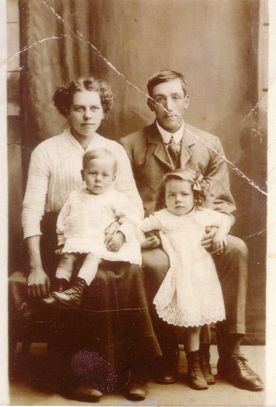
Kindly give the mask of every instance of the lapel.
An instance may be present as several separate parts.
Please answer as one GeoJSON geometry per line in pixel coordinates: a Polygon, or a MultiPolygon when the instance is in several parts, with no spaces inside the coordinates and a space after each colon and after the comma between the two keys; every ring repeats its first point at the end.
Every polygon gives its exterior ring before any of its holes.
{"type": "Polygon", "coordinates": [[[155,124],[156,123],[154,123],[147,128],[147,140],[148,144],[151,144],[153,148],[152,152],[155,157],[171,170],[173,170],[174,169],[170,160],[168,153],[162,140],[162,138],[155,124]]]}
{"type": "Polygon", "coordinates": [[[191,155],[190,145],[191,147],[195,143],[195,139],[192,133],[187,124],[185,124],[184,134],[183,135],[180,150],[180,168],[185,168],[185,167],[187,163],[191,158],[192,154],[191,155]]]}

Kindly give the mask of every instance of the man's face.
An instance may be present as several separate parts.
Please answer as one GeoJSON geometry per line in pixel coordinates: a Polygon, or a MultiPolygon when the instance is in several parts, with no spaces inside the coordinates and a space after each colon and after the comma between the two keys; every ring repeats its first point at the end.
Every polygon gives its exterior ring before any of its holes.
{"type": "Polygon", "coordinates": [[[169,81],[161,83],[157,85],[153,88],[152,97],[156,103],[149,103],[151,110],[155,112],[156,118],[161,127],[170,132],[174,132],[178,130],[182,123],[184,110],[188,108],[189,104],[189,96],[184,94],[181,81],[178,77],[169,81]]]}

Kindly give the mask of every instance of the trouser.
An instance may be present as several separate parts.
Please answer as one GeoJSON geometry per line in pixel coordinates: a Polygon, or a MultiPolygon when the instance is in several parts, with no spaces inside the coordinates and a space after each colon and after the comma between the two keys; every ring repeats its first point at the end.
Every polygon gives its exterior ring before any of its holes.
{"type": "MultiPolygon", "coordinates": [[[[228,246],[222,255],[213,255],[222,289],[225,304],[226,314],[226,320],[217,324],[217,331],[218,349],[221,357],[226,347],[227,338],[229,334],[235,334],[244,335],[246,331],[245,315],[246,303],[247,279],[247,265],[248,251],[245,243],[240,239],[234,236],[228,236],[228,246]]],[[[169,267],[169,263],[167,255],[160,249],[143,251],[143,266],[145,273],[145,284],[148,300],[152,305],[152,301],[169,267]]],[[[156,314],[155,307],[151,305],[151,309],[156,334],[158,337],[163,354],[169,361],[177,360],[177,339],[174,327],[167,324],[160,320],[156,314]]]]}

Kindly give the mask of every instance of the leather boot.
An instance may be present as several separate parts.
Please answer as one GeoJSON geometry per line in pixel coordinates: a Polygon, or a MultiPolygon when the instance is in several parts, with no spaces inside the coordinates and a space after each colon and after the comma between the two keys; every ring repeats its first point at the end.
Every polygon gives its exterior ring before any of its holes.
{"type": "Polygon", "coordinates": [[[205,378],[208,385],[216,384],[215,383],[216,381],[214,376],[213,375],[211,370],[210,359],[210,349],[209,345],[205,345],[201,347],[200,348],[199,354],[200,358],[200,364],[201,370],[205,378]]]}
{"type": "Polygon", "coordinates": [[[51,305],[57,302],[53,294],[55,292],[62,292],[68,288],[69,283],[66,279],[60,278],[55,278],[54,283],[54,288],[51,292],[48,297],[42,299],[42,301],[44,304],[51,305]]]}
{"type": "Polygon", "coordinates": [[[186,354],[188,366],[187,376],[187,380],[190,387],[196,390],[201,390],[208,389],[208,385],[204,376],[201,370],[200,362],[199,351],[195,351],[193,352],[187,352],[186,354]]]}
{"type": "Polygon", "coordinates": [[[79,307],[81,304],[83,293],[87,285],[84,279],[77,277],[74,284],[68,289],[62,292],[54,292],[53,295],[56,299],[56,300],[64,305],[68,306],[72,306],[79,307]]]}

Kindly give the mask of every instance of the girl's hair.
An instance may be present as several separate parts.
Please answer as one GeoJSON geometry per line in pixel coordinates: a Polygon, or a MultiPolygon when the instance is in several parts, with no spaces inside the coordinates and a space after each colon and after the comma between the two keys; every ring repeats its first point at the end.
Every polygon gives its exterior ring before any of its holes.
{"type": "Polygon", "coordinates": [[[113,104],[113,96],[111,88],[109,84],[105,81],[92,76],[87,78],[81,78],[76,81],[71,81],[67,87],[59,87],[55,92],[52,99],[57,109],[63,116],[67,117],[70,111],[73,101],[73,97],[76,92],[89,91],[95,91],[99,93],[103,110],[106,115],[111,109],[113,104]]]}
{"type": "Polygon", "coordinates": [[[87,151],[83,156],[82,163],[82,168],[85,169],[87,168],[89,163],[94,160],[99,158],[110,159],[113,163],[113,170],[115,175],[117,172],[117,161],[112,153],[108,150],[104,148],[98,148],[100,149],[91,150],[87,151]]]}
{"type": "Polygon", "coordinates": [[[182,180],[187,182],[191,184],[193,192],[195,205],[196,207],[202,206],[207,203],[209,196],[208,192],[209,188],[209,183],[205,180],[200,172],[189,169],[182,169],[180,170],[176,170],[170,173],[165,174],[157,196],[155,209],[158,210],[165,208],[165,199],[166,185],[169,180],[173,179],[182,180]]]}

